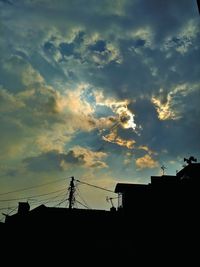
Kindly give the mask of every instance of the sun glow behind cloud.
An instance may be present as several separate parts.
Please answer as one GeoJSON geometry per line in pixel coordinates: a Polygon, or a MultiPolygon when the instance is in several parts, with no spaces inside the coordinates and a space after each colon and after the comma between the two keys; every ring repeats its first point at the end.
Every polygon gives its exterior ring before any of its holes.
{"type": "Polygon", "coordinates": [[[95,92],[96,104],[97,105],[108,107],[117,115],[118,120],[117,120],[122,127],[126,129],[132,129],[134,132],[136,129],[136,124],[134,120],[134,114],[128,109],[128,105],[130,102],[131,101],[126,99],[124,100],[119,100],[112,98],[107,98],[104,96],[102,91],[98,91],[100,92],[95,92]]]}

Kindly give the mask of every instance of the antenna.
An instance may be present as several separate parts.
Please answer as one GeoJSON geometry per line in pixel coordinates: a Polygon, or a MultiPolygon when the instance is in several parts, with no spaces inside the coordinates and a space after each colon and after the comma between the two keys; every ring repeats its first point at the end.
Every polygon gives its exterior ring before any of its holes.
{"type": "Polygon", "coordinates": [[[163,165],[161,167],[162,171],[162,175],[166,174],[165,173],[165,169],[167,169],[167,167],[163,165]]]}
{"type": "Polygon", "coordinates": [[[115,209],[113,202],[113,199],[117,199],[116,198],[108,197],[107,195],[106,200],[108,203],[110,200],[111,206],[110,210],[112,211],[116,211],[116,207],[115,209]]]}
{"type": "Polygon", "coordinates": [[[185,158],[184,159],[184,163],[186,161],[188,165],[192,164],[192,162],[197,162],[197,159],[192,156],[191,155],[189,159],[185,158]]]}
{"type": "Polygon", "coordinates": [[[106,199],[108,203],[110,200],[110,202],[112,206],[113,207],[114,207],[112,199],[114,199],[110,197],[110,199],[107,195],[106,199]]]}

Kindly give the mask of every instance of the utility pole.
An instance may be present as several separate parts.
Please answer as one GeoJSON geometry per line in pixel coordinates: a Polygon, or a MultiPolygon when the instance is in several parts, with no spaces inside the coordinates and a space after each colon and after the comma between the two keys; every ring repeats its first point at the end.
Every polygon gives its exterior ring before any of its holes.
{"type": "Polygon", "coordinates": [[[75,191],[74,178],[72,175],[70,183],[70,187],[68,188],[69,192],[69,209],[72,209],[74,205],[75,201],[75,197],[74,195],[75,191]]]}

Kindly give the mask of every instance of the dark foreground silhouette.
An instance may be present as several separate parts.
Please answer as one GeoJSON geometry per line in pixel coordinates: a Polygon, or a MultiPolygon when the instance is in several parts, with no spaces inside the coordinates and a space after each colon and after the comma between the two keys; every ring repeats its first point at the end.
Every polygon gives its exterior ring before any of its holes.
{"type": "Polygon", "coordinates": [[[29,203],[19,203],[18,212],[14,215],[6,217],[5,223],[0,225],[2,250],[16,252],[23,255],[22,259],[27,255],[31,258],[35,259],[41,257],[49,263],[53,260],[61,261],[71,257],[75,260],[81,254],[88,259],[95,257],[95,262],[99,262],[109,256],[114,261],[125,263],[126,260],[131,258],[132,263],[147,261],[153,263],[174,265],[175,261],[182,262],[191,267],[193,261],[199,261],[199,200],[200,196],[199,191],[200,164],[189,161],[187,166],[182,169],[176,176],[169,176],[165,175],[157,177],[151,177],[151,183],[146,185],[136,184],[117,184],[115,189],[122,197],[122,201],[117,210],[111,209],[112,211],[57,208],[46,207],[42,205],[30,211],[29,203]]]}

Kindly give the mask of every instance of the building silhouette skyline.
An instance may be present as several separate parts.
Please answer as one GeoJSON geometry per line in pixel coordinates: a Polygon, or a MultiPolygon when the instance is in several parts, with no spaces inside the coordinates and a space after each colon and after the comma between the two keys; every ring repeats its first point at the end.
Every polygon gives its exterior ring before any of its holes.
{"type": "Polygon", "coordinates": [[[151,182],[147,184],[130,184],[120,183],[116,184],[115,191],[118,195],[118,209],[111,207],[110,211],[100,210],[70,208],[52,207],[48,207],[43,204],[31,210],[28,202],[20,202],[18,206],[18,210],[16,214],[6,216],[5,223],[0,225],[1,237],[4,242],[5,248],[15,250],[19,244],[26,251],[36,242],[42,252],[44,248],[55,253],[47,257],[48,262],[52,255],[62,258],[60,251],[69,255],[76,255],[75,247],[79,244],[83,244],[82,251],[90,251],[91,255],[109,252],[116,258],[118,253],[125,263],[129,253],[141,263],[144,255],[148,255],[148,260],[158,260],[159,256],[167,261],[180,257],[192,260],[197,254],[198,248],[192,240],[198,238],[199,226],[199,191],[200,163],[187,162],[187,165],[175,175],[171,175],[151,176],[151,182]],[[64,243],[64,247],[57,246],[61,239],[64,243]]]}

